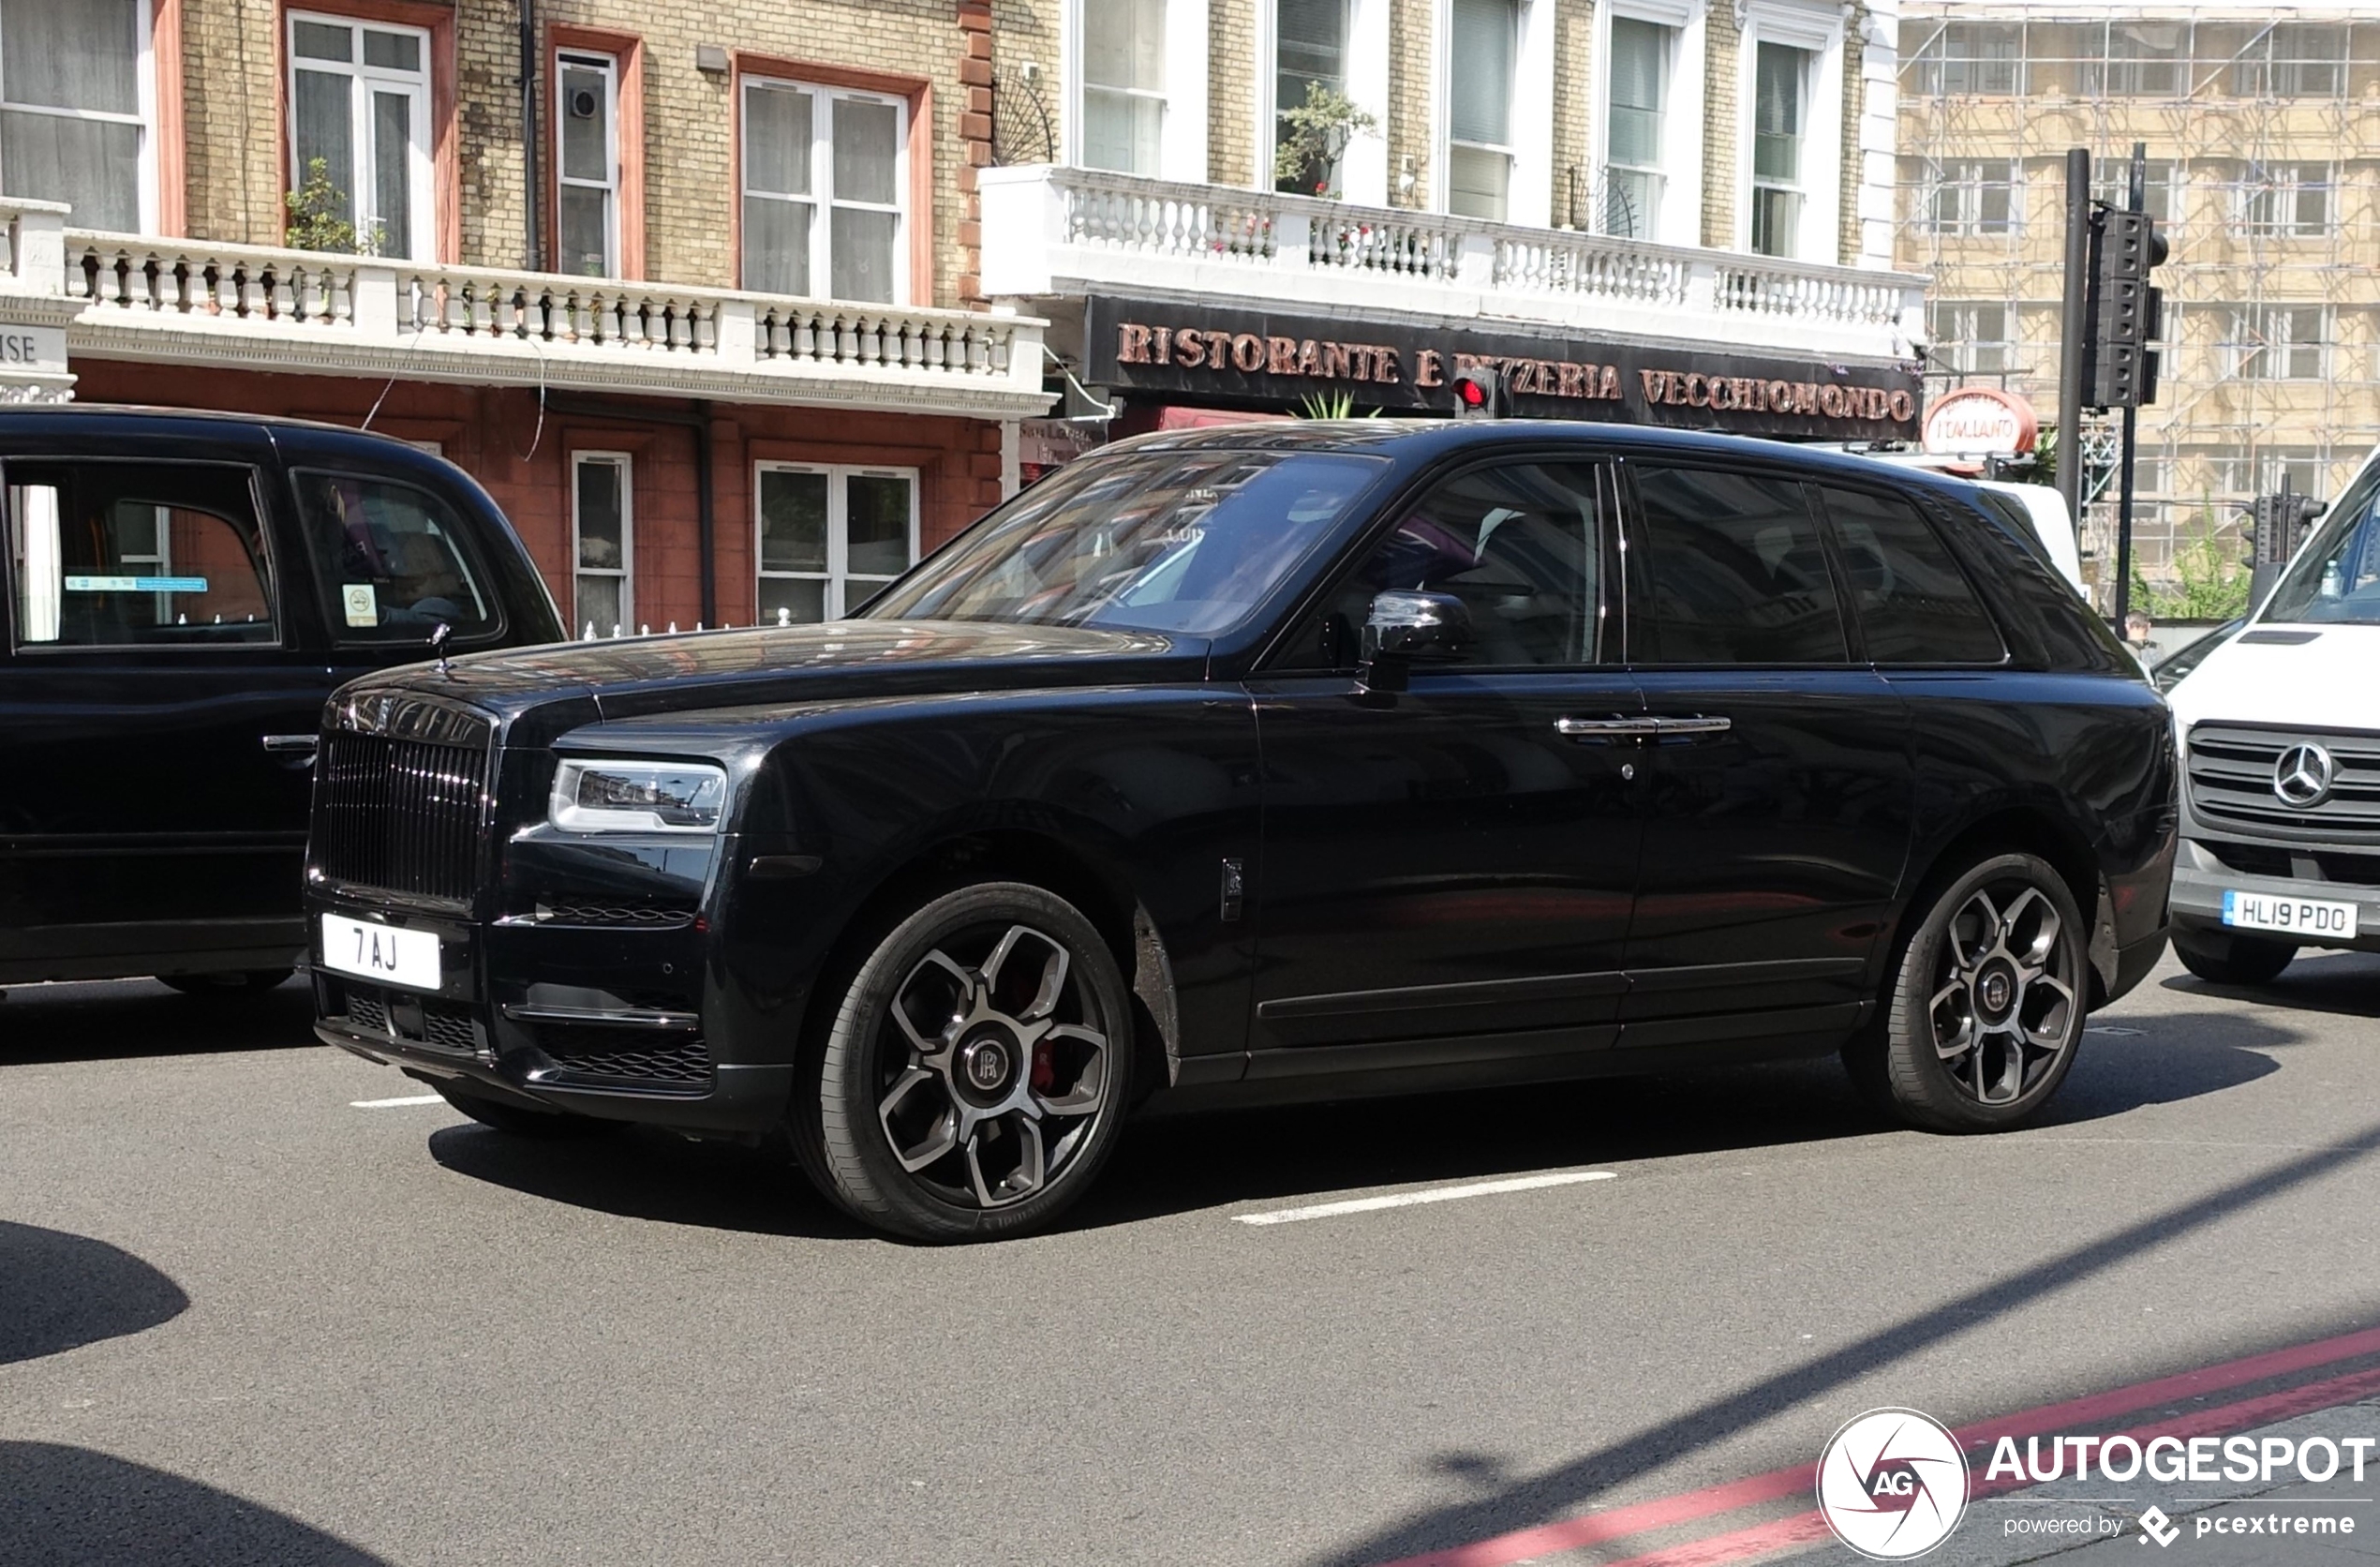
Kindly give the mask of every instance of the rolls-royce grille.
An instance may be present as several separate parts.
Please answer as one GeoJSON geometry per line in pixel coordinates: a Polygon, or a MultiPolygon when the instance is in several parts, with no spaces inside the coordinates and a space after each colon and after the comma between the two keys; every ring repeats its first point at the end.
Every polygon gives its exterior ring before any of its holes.
{"type": "Polygon", "coordinates": [[[2192,810],[2202,822],[2253,830],[2275,838],[2301,841],[2380,841],[2380,735],[2308,733],[2200,724],[2190,733],[2188,780],[2192,810]]]}
{"type": "Polygon", "coordinates": [[[320,763],[315,822],[318,868],[342,882],[457,902],[469,902],[476,886],[483,803],[489,757],[486,745],[454,745],[335,731],[325,736],[320,763]]]}

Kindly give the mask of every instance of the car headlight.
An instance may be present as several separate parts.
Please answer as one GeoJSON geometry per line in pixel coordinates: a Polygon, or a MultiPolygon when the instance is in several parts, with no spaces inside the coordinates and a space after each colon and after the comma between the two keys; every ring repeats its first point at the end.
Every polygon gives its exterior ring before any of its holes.
{"type": "Polygon", "coordinates": [[[554,828],[573,832],[647,833],[717,833],[724,817],[727,780],[724,769],[707,763],[562,760],[550,798],[549,820],[554,828]]]}

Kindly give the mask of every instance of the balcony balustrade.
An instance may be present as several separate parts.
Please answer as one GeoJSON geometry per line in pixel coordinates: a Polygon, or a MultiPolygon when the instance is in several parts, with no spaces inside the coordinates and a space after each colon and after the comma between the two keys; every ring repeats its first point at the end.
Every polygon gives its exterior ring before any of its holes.
{"type": "Polygon", "coordinates": [[[1906,358],[1922,336],[1925,278],[1394,209],[1364,207],[1308,197],[1042,165],[982,171],[983,284],[994,297],[1037,298],[1101,292],[1230,297],[1349,312],[1386,311],[1480,319],[1481,326],[1540,327],[1704,340],[1730,347],[1906,358]]]}
{"type": "Polygon", "coordinates": [[[15,312],[37,300],[64,322],[68,354],[314,373],[398,375],[427,380],[1012,418],[1042,412],[1042,322],[1017,315],[835,301],[77,230],[57,203],[0,201],[0,289],[15,312]]]}

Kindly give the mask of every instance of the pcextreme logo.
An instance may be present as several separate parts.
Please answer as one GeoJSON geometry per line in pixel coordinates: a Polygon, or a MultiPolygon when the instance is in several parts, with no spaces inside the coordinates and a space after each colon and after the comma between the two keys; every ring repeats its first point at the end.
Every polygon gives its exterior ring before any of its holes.
{"type": "Polygon", "coordinates": [[[1925,1554],[1948,1537],[1963,1514],[1968,1493],[1968,1466],[1958,1442],[1941,1424],[1912,1409],[1888,1408],[1867,1411],[1843,1425],[1827,1443],[1818,1466],[1816,1489],[1819,1510],[1836,1535],[1852,1550],[1876,1560],[1903,1560],[1925,1554]]]}

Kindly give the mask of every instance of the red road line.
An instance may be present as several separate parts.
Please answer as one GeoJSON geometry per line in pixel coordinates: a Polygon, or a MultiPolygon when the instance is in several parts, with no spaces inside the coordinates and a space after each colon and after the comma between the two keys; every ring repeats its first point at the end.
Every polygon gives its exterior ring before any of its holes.
{"type": "MultiPolygon", "coordinates": [[[[1496,1537],[1400,1560],[1384,1567],[1501,1567],[1732,1511],[1815,1487],[1814,1462],[1654,1500],[1586,1515],[1496,1537]]],[[[1996,1442],[2001,1436],[2027,1437],[2083,1425],[2110,1414],[2127,1413],[2173,1398],[2199,1395],[2380,1351],[2380,1327],[2265,1353],[2038,1408],[1970,1426],[1954,1433],[1965,1447],[1996,1442]]],[[[1692,1567],[1707,1559],[1654,1555],[1630,1560],[1627,1567],[1692,1567]]],[[[1736,1532],[1748,1537],[1778,1527],[1765,1525],[1736,1532]]],[[[2175,1434],[2159,1425],[2146,1428],[2153,1435],[2175,1434]]],[[[1778,1539],[1769,1549],[1794,1542],[1778,1539]]]]}
{"type": "MultiPolygon", "coordinates": [[[[2180,1439],[2234,1432],[2350,1402],[2380,1389],[2380,1370],[2376,1368],[2188,1414],[2118,1433],[2145,1444],[2162,1436],[2180,1439]]],[[[1606,1567],[1733,1567],[1794,1545],[1822,1541],[1831,1533],[1821,1514],[1815,1511],[1625,1559],[1606,1567]]],[[[2038,1483],[2027,1477],[1971,1482],[1970,1501],[2025,1489],[2038,1483]]]]}

